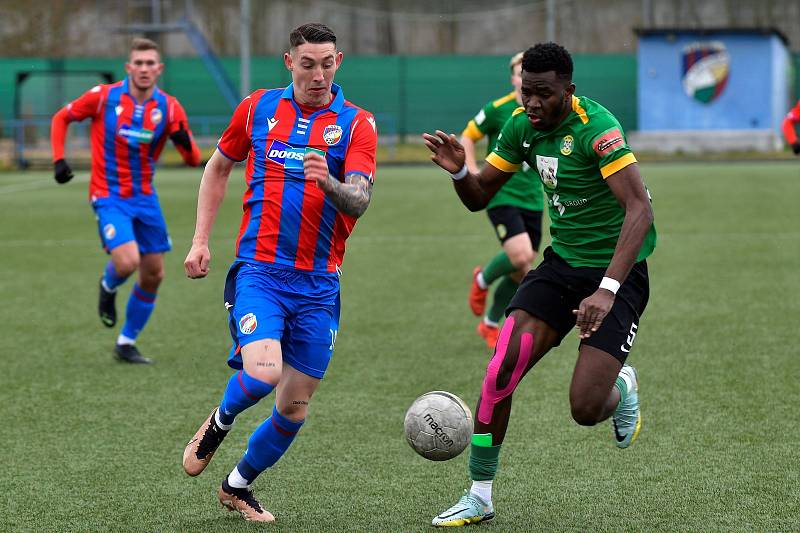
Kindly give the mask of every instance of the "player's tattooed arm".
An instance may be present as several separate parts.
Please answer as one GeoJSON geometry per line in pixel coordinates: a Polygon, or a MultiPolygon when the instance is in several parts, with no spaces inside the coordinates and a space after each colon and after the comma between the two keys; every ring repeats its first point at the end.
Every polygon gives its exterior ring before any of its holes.
{"type": "Polygon", "coordinates": [[[366,210],[371,200],[372,186],[371,182],[363,175],[356,173],[351,173],[346,175],[343,183],[330,175],[320,184],[326,195],[336,207],[341,212],[356,218],[360,217],[366,210]]]}
{"type": "Polygon", "coordinates": [[[325,158],[314,152],[307,152],[304,158],[304,172],[307,179],[313,179],[317,185],[340,212],[356,218],[360,217],[366,210],[371,199],[372,185],[370,180],[364,175],[353,172],[346,174],[342,182],[330,175],[328,166],[325,158]]]}

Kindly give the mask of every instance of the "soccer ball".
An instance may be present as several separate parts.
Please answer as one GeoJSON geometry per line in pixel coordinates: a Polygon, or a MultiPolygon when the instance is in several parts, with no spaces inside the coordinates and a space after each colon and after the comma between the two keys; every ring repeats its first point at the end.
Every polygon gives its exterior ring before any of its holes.
{"type": "Polygon", "coordinates": [[[473,428],[472,414],[470,410],[458,396],[444,391],[433,391],[422,395],[413,402],[405,416],[404,426],[406,439],[410,446],[420,455],[428,460],[439,461],[451,459],[461,453],[469,443],[473,428]]]}

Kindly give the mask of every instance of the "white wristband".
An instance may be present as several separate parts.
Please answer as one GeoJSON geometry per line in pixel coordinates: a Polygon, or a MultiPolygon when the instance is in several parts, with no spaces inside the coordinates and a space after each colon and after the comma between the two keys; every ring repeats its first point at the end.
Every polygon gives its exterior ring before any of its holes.
{"type": "Polygon", "coordinates": [[[612,278],[608,277],[603,277],[599,286],[599,288],[605,289],[615,294],[616,294],[621,284],[616,280],[612,278]]]}
{"type": "Polygon", "coordinates": [[[468,173],[469,172],[466,163],[464,165],[457,173],[451,174],[452,179],[455,180],[460,180],[464,178],[468,173]]]}

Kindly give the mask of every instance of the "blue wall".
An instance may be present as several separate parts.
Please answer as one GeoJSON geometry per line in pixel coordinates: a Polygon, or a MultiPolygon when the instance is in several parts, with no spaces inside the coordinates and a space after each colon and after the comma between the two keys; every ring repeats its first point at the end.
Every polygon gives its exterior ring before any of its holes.
{"type": "Polygon", "coordinates": [[[783,41],[775,34],[753,34],[723,31],[700,34],[686,31],[647,33],[640,36],[638,55],[638,125],[640,130],[738,130],[742,129],[779,130],[780,122],[790,105],[791,58],[783,41]],[[729,56],[729,71],[727,84],[717,98],[705,104],[687,94],[683,85],[682,52],[686,46],[696,43],[722,42],[729,56]]]}

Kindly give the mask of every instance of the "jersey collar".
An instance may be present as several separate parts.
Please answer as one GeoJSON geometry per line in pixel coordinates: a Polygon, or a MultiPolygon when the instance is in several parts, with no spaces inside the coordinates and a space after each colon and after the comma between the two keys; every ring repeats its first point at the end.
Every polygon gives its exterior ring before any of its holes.
{"type": "MultiPolygon", "coordinates": [[[[126,76],[123,81],[122,85],[124,94],[128,94],[135,102],[136,100],[131,94],[129,86],[130,82],[129,77],[126,76]]],[[[156,100],[155,96],[160,90],[157,84],[154,84],[154,89],[151,95],[143,104],[151,100],[156,100]]]]}
{"type": "MultiPolygon", "coordinates": [[[[344,106],[344,97],[343,92],[340,86],[334,83],[332,85],[331,91],[334,96],[334,98],[330,105],[327,109],[338,114],[344,106]]],[[[289,99],[294,101],[293,94],[293,83],[290,83],[284,90],[281,97],[285,99],[289,99]]]]}

